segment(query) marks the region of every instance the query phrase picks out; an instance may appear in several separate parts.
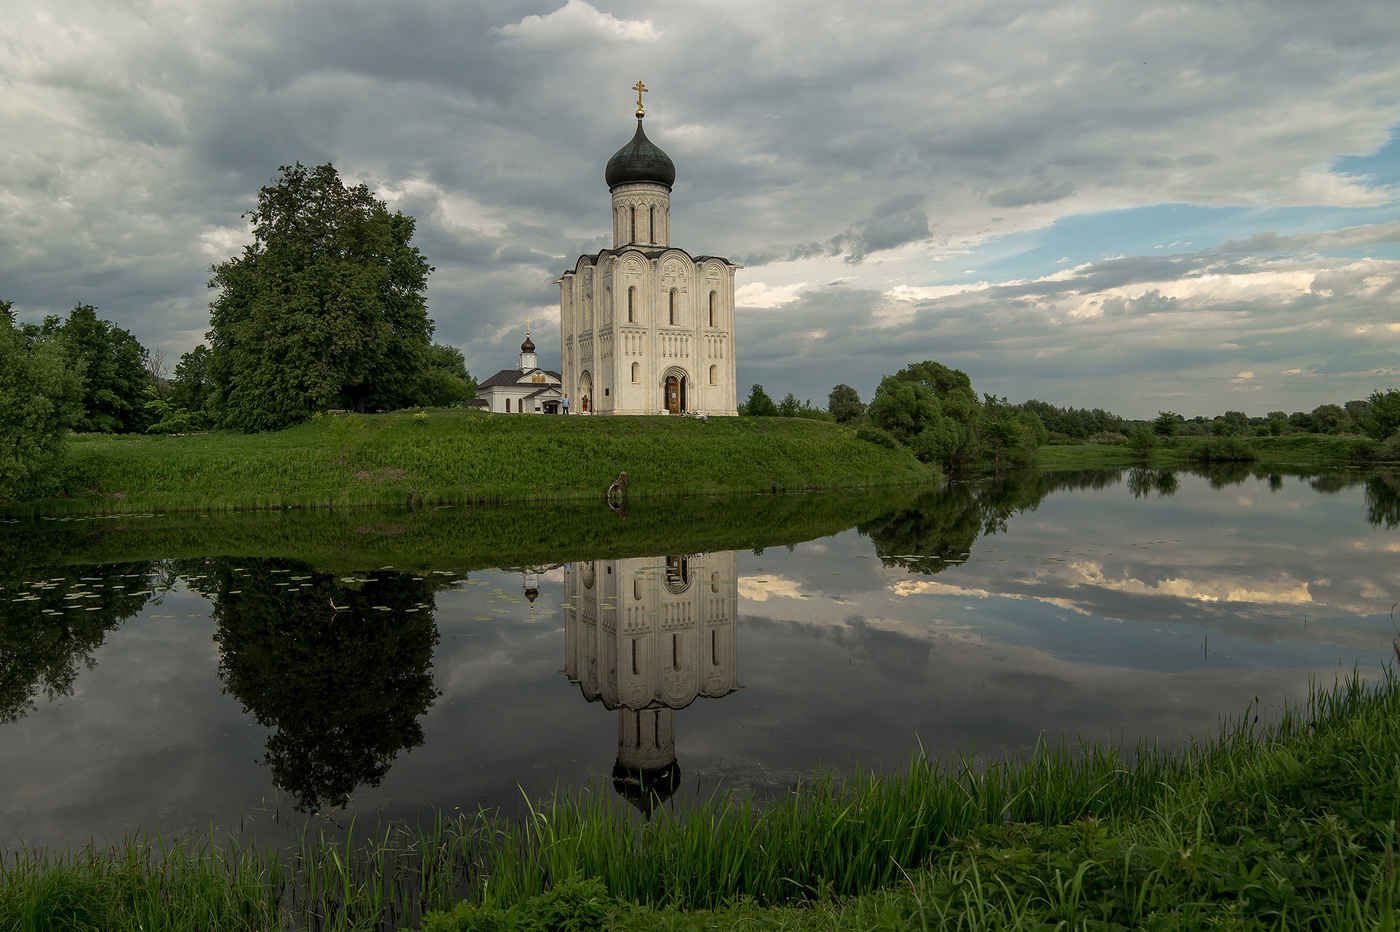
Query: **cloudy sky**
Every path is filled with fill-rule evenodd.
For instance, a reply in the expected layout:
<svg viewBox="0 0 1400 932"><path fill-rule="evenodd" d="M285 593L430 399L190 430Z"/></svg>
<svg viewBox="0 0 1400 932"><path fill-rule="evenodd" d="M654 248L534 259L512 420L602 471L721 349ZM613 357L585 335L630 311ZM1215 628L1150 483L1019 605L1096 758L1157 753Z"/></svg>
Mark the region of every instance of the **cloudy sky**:
<svg viewBox="0 0 1400 932"><path fill-rule="evenodd" d="M14 0L0 21L0 293L29 321L85 302L172 358L198 344L208 326L209 265L235 255L250 233L242 214L283 164L328 162L418 221L417 244L436 268L427 293L439 340L461 346L474 375L513 365L527 315L546 366L558 366L557 277L580 253L611 244L604 162L633 132L634 82L647 83L647 133L674 158L673 244L739 261L738 379L822 404L835 382L852 384L867 400L883 375L928 357L967 371L978 391L1147 416L1168 408L1185 414L1305 409L1400 386L1400 18L1386 0L1138 3L1033 0L687 2L258 2Z"/></svg>

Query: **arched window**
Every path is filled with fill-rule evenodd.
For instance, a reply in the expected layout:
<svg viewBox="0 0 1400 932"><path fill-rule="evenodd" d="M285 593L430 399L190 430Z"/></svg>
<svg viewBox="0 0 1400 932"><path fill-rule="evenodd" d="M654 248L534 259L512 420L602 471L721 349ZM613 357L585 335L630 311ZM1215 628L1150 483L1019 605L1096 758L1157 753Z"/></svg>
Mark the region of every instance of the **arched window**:
<svg viewBox="0 0 1400 932"><path fill-rule="evenodd" d="M635 322L635 306L636 286L631 286L628 290L627 319L629 323Z"/></svg>
<svg viewBox="0 0 1400 932"><path fill-rule="evenodd" d="M677 294L677 290L673 288L670 292L669 297L669 323L674 326L677 322L677 305L678 301Z"/></svg>
<svg viewBox="0 0 1400 932"><path fill-rule="evenodd" d="M655 229L655 207L654 205L649 208L648 237L649 243L656 243L657 239Z"/></svg>
<svg viewBox="0 0 1400 932"><path fill-rule="evenodd" d="M506 413L511 413L512 409L511 404L511 399L507 398L506 401Z"/></svg>
<svg viewBox="0 0 1400 932"><path fill-rule="evenodd" d="M709 385L717 385L717 365L711 365L709 369Z"/></svg>
<svg viewBox="0 0 1400 932"><path fill-rule="evenodd" d="M630 208L631 230L631 237L630 242L634 243L637 242L636 227L636 208L634 206Z"/></svg>
<svg viewBox="0 0 1400 932"><path fill-rule="evenodd" d="M631 381L634 383L639 383L640 379L640 364L637 362L633 362L631 369Z"/></svg>
<svg viewBox="0 0 1400 932"><path fill-rule="evenodd" d="M717 296L716 292L712 290L709 294L709 326L712 327L716 326L716 312Z"/></svg>

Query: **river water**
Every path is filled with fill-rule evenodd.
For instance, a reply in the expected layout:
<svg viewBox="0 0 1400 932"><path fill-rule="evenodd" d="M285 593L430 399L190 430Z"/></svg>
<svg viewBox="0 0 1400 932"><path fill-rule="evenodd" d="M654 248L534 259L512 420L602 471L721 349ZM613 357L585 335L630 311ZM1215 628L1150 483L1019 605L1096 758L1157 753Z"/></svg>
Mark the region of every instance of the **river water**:
<svg viewBox="0 0 1400 932"><path fill-rule="evenodd" d="M79 845L143 828L170 833L257 825L301 811L363 821L502 807L584 786L622 795L642 809L727 788L777 793L815 770L896 769L920 748L932 755L1024 753L1043 740L1170 741L1211 732L1224 718L1305 698L1310 685L1354 672L1373 677L1396 657L1394 604L1400 597L1400 479L1394 474L1289 475L1244 471L1223 475L1117 471L1040 474L878 495L778 497L696 506L639 501L625 518L599 504L557 515L544 506L331 517L315 514L218 520L156 516L4 523L0 539L0 846ZM481 556L482 527L503 559Z"/></svg>

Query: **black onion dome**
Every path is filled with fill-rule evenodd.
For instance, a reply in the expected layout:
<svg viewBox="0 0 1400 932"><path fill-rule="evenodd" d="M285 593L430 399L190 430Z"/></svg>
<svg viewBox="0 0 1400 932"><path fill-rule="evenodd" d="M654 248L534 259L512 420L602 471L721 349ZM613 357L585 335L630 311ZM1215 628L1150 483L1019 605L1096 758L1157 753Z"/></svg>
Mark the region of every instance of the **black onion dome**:
<svg viewBox="0 0 1400 932"><path fill-rule="evenodd" d="M527 332L527 336L525 340L521 345L521 352L526 353L535 353L536 347L530 339Z"/></svg>
<svg viewBox="0 0 1400 932"><path fill-rule="evenodd" d="M647 138L639 118L636 132L631 141L615 153L608 161L605 173L606 182L610 188L629 182L655 182L671 187L675 179L675 166L669 156Z"/></svg>

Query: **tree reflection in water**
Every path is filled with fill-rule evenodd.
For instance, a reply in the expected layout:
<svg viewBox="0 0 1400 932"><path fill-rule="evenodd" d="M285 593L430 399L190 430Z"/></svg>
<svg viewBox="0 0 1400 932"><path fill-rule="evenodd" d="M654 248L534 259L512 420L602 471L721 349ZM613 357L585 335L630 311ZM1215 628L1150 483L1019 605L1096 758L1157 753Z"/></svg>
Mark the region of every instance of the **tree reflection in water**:
<svg viewBox="0 0 1400 932"><path fill-rule="evenodd" d="M1365 506L1369 523L1377 527L1383 526L1388 529L1400 528L1400 472L1391 472L1376 473L1367 479L1364 495Z"/></svg>
<svg viewBox="0 0 1400 932"><path fill-rule="evenodd" d="M1080 473L1049 474L1033 470L1013 473L999 479L973 483L951 483L920 496L912 506L858 526L858 532L869 537L881 562L888 566L900 566L918 573L931 575L967 561L971 548L979 536L1004 532L1011 517L1022 512L1035 510L1044 497L1054 489L1090 486L1098 488L1121 481L1121 471L1088 471Z"/></svg>
<svg viewBox="0 0 1400 932"><path fill-rule="evenodd" d="M273 728L264 758L276 786L293 795L296 809L308 812L345 805L358 785L378 786L401 751L420 746L425 738L419 720L437 696L431 672L433 651L440 638L433 617L433 579L386 571L369 572L353 583L290 560L214 559L184 567L186 577L205 575L195 583L212 602L221 654L219 674L226 688L261 725Z"/></svg>
<svg viewBox="0 0 1400 932"><path fill-rule="evenodd" d="M41 693L51 700L71 694L79 668L91 669L95 664L93 653L122 622L138 613L150 598L156 565L152 561L61 567L50 564L35 566L27 562L0 566L0 658L0 724L14 722L35 708L35 700Z"/></svg>

